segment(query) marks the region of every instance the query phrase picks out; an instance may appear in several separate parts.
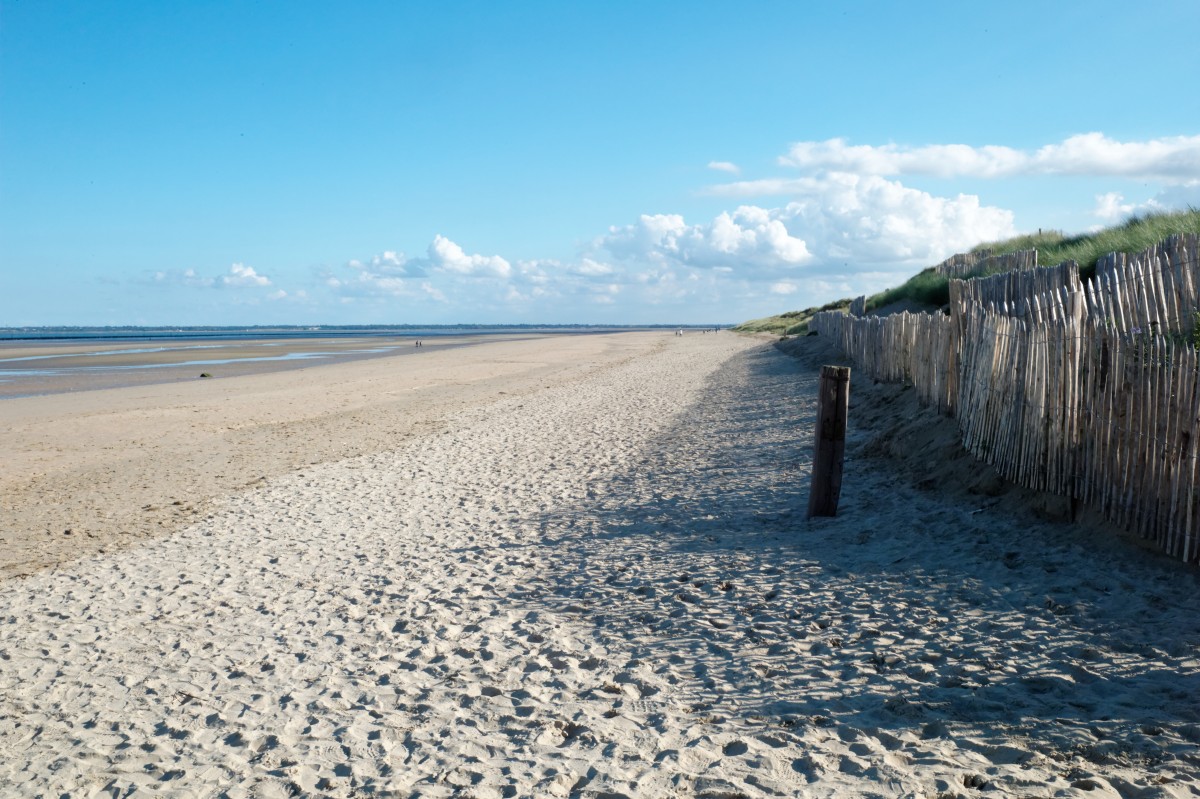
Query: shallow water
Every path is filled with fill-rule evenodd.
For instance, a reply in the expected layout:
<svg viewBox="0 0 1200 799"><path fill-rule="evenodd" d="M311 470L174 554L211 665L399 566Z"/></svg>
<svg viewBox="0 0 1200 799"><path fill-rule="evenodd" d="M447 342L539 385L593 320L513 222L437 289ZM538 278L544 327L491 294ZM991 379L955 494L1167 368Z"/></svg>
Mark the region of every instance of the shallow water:
<svg viewBox="0 0 1200 799"><path fill-rule="evenodd" d="M366 358L419 353L431 348L461 347L485 341L553 335L581 335L627 331L634 328L588 327L508 327L379 328L68 328L0 329L0 400L50 394L192 380L199 378L198 368L223 367L211 370L213 378L235 376ZM201 349L212 357L195 357Z"/></svg>
<svg viewBox="0 0 1200 799"><path fill-rule="evenodd" d="M151 347L114 347L113 342L43 341L0 347L0 399L5 399L198 379L203 369L205 374L219 378L351 360L423 352L426 347L416 348L414 339L291 339L283 340L242 340L213 343L191 343ZM442 337L428 346L441 348L462 346L480 340L476 337Z"/></svg>

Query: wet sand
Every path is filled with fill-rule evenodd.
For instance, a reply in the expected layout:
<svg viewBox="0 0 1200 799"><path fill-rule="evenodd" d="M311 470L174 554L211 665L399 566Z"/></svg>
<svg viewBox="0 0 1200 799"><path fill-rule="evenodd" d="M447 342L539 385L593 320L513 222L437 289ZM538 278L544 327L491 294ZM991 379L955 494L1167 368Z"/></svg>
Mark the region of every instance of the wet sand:
<svg viewBox="0 0 1200 799"><path fill-rule="evenodd" d="M490 341L528 340L537 336L528 334L491 335L350 337L236 339L229 341L206 339L134 342L124 341L55 342L33 341L0 343L0 400L60 393L192 381L208 373L210 380L292 370L313 366L463 347Z"/></svg>

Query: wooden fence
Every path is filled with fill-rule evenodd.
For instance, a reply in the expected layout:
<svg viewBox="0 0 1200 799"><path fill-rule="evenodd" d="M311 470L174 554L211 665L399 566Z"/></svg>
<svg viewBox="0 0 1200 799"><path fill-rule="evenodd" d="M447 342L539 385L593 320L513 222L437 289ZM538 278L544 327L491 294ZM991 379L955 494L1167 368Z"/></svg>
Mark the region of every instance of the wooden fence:
<svg viewBox="0 0 1200 799"><path fill-rule="evenodd" d="M937 407L940 412L950 412L952 408L952 376L956 360L952 355L950 328L951 318L942 314L912 313L904 312L882 317L857 318L839 312L823 312L815 315L809 326L823 336L831 338L842 351L854 360L858 368L874 379L890 382L912 382L923 403Z"/></svg>
<svg viewBox="0 0 1200 799"><path fill-rule="evenodd" d="M1100 260L1096 270L1096 279L1088 284L1089 296L1088 300L1089 314L1101 323L1107 324L1122 332L1153 332L1191 336L1196 326L1196 313L1200 308L1200 287L1195 270L1200 239L1196 234L1174 235L1136 256L1120 253L1114 253Z"/></svg>
<svg viewBox="0 0 1200 799"><path fill-rule="evenodd" d="M951 278L961 278L1004 272L1032 269L1038 266L1036 248L1002 255L992 255L990 251L957 255L933 267L937 273Z"/></svg>
<svg viewBox="0 0 1200 799"><path fill-rule="evenodd" d="M1082 287L1074 265L1063 265L1057 278L1049 272L1008 282L990 278L962 283L952 291L951 314L906 314L858 319L830 311L816 315L809 327L832 339L868 376L887 381L910 380L923 401L957 417L966 448L1014 483L1071 497L1099 509L1107 518L1159 543L1168 553L1194 563L1200 561L1200 471L1195 443L1200 434L1200 358L1189 342L1200 269L1196 236L1179 236L1119 263ZM1036 293L1013 297L1014 285ZM990 288L970 286L991 280Z"/></svg>
<svg viewBox="0 0 1200 799"><path fill-rule="evenodd" d="M937 273L949 277L961 277L971 272L981 260L990 256L992 251L983 251L976 253L955 254L933 268Z"/></svg>
<svg viewBox="0 0 1200 799"><path fill-rule="evenodd" d="M1059 293L1064 290L1070 293L1079 293L1082 289L1077 264L1072 260L1053 267L1035 267L966 280L951 279L951 298L954 303L974 303L992 310L997 310L1006 305L1018 316L1025 316L1029 310L1027 306L1034 297L1046 298L1050 293Z"/></svg>

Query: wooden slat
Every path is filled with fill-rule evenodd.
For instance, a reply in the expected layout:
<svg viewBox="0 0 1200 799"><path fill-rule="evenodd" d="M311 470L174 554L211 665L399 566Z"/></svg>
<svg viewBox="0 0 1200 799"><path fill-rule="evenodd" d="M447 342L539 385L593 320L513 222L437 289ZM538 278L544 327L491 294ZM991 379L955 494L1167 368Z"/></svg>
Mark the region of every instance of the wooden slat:
<svg viewBox="0 0 1200 799"><path fill-rule="evenodd" d="M1200 354L1189 347L1200 288L1196 235L1175 236L1135 257L1117 253L1100 260L1096 279L1083 286L1073 263L1053 268L1027 268L1037 260L1012 261L1019 272L950 283L950 315L904 313L883 319L824 312L814 317L811 328L831 338L873 379L910 381L922 402L957 417L964 447L1008 478L1025 485L1069 495L1095 507L1107 517L1157 542L1177 557L1193 561L1200 558L1200 450Z"/></svg>

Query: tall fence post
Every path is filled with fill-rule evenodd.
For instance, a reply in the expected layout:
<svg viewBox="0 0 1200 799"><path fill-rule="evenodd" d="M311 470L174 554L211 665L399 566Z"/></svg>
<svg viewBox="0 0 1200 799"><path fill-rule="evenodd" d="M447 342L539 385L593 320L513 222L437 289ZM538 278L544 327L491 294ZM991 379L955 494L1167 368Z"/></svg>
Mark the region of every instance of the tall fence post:
<svg viewBox="0 0 1200 799"><path fill-rule="evenodd" d="M815 448L808 516L836 516L841 487L848 409L850 367L822 366L818 400Z"/></svg>

